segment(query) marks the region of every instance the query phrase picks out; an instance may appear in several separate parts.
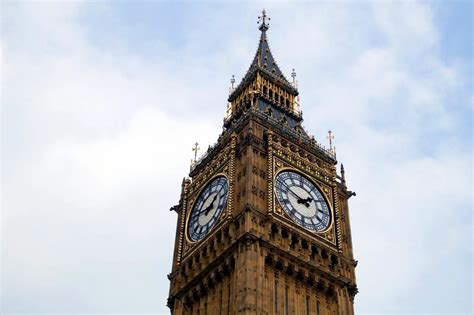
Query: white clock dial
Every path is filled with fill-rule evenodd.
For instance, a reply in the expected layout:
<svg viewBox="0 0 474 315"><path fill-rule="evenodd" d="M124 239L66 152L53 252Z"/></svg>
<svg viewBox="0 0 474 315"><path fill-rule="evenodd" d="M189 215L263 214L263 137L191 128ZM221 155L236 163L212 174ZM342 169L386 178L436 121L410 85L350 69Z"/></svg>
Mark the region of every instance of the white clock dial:
<svg viewBox="0 0 474 315"><path fill-rule="evenodd" d="M228 192L228 183L226 177L220 176L215 178L208 184L205 187L201 192L195 202L188 219L188 236L190 240L197 241L201 239L206 235L207 235L217 222L226 204Z"/></svg>
<svg viewBox="0 0 474 315"><path fill-rule="evenodd" d="M326 201L318 187L306 177L296 172L290 171L282 171L276 176L275 185L275 189L278 201L288 216L304 228L318 232L326 230L329 226L331 222L331 211Z"/></svg>

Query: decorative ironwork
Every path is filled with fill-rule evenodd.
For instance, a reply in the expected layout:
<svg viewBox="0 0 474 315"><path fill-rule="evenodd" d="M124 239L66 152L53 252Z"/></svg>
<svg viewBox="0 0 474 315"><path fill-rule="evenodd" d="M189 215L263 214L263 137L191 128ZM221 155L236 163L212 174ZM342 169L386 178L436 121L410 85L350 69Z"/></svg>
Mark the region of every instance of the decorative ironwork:
<svg viewBox="0 0 474 315"><path fill-rule="evenodd" d="M194 162L191 167L191 172L209 155L218 144L218 143L213 144L215 145L210 146L206 152L200 157L197 160L195 155L195 161ZM193 150L194 152L194 149Z"/></svg>
<svg viewBox="0 0 474 315"><path fill-rule="evenodd" d="M267 18L269 22L269 20L272 20L266 14L266 12L264 8L262 11L262 15L258 17L257 25L258 24L260 24L259 29L260 30L263 32L267 31L269 28L269 23L267 23Z"/></svg>
<svg viewBox="0 0 474 315"><path fill-rule="evenodd" d="M192 150L194 153L194 159L193 164L195 164L197 160L197 156L198 152L200 149L198 142L197 141L194 145L194 148L193 146Z"/></svg>
<svg viewBox="0 0 474 315"><path fill-rule="evenodd" d="M234 85L236 81L235 79L235 75L232 75L230 82L231 83L231 87L229 89L229 94L231 94L235 89Z"/></svg>
<svg viewBox="0 0 474 315"><path fill-rule="evenodd" d="M330 129L328 132L328 136L326 137L329 141L330 150L333 151L332 140L334 139L334 135L332 131Z"/></svg>

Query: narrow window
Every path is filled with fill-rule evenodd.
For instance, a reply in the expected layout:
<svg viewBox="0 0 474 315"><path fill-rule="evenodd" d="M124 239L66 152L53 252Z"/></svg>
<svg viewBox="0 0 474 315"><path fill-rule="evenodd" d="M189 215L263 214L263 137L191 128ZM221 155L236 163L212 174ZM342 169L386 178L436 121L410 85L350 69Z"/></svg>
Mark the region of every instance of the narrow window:
<svg viewBox="0 0 474 315"><path fill-rule="evenodd" d="M207 301L204 306L204 314L207 315L208 313L208 308Z"/></svg>
<svg viewBox="0 0 474 315"><path fill-rule="evenodd" d="M289 313L288 297L288 286L286 286L285 289L285 314L288 315Z"/></svg>
<svg viewBox="0 0 474 315"><path fill-rule="evenodd" d="M316 315L320 315L319 307L320 308L319 302L316 302Z"/></svg>
<svg viewBox="0 0 474 315"><path fill-rule="evenodd" d="M231 288L232 282L230 281L229 280L228 289L227 306L228 314L230 315L231 305Z"/></svg>
<svg viewBox="0 0 474 315"><path fill-rule="evenodd" d="M274 288L274 313L277 314L278 314L278 283L279 282L275 281Z"/></svg>
<svg viewBox="0 0 474 315"><path fill-rule="evenodd" d="M309 296L306 296L306 315L309 315Z"/></svg>
<svg viewBox="0 0 474 315"><path fill-rule="evenodd" d="M222 315L223 299L223 291L224 290L220 289L220 297L219 310L219 314Z"/></svg>

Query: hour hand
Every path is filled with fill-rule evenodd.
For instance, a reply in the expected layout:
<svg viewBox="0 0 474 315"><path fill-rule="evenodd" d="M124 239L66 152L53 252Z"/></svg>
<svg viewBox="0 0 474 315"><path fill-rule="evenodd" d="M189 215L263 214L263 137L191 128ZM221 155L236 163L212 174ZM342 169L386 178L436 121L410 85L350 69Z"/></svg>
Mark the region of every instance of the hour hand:
<svg viewBox="0 0 474 315"><path fill-rule="evenodd" d="M307 208L309 207L309 203L313 200L311 197L306 197L308 198L302 199L301 198L297 200L298 204L304 204Z"/></svg>
<svg viewBox="0 0 474 315"><path fill-rule="evenodd" d="M310 197L308 197L304 199L300 198L296 201L300 204L304 203L305 204L306 204L312 201L313 199Z"/></svg>
<svg viewBox="0 0 474 315"><path fill-rule="evenodd" d="M210 210L213 208L215 200L217 199L217 194L216 194L213 199L210 205L204 209L204 215L206 215L207 216Z"/></svg>

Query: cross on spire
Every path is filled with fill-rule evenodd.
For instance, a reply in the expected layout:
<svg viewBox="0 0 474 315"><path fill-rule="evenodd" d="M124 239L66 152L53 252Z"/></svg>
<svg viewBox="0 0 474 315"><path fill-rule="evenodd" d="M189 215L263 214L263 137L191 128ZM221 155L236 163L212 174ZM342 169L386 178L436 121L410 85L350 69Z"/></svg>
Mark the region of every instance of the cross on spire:
<svg viewBox="0 0 474 315"><path fill-rule="evenodd" d="M330 130L329 129L327 139L329 140L330 150L333 150L332 141L334 138L333 132Z"/></svg>
<svg viewBox="0 0 474 315"><path fill-rule="evenodd" d="M197 160L197 154L200 149L198 142L197 142L194 144L194 148L193 146L192 150L194 153L194 164Z"/></svg>
<svg viewBox="0 0 474 315"><path fill-rule="evenodd" d="M269 28L269 24L267 21L268 18L268 21L272 19L266 15L266 12L264 8L262 11L262 15L258 17L257 25L258 24L260 24L259 29L260 30L263 32L267 31Z"/></svg>
<svg viewBox="0 0 474 315"><path fill-rule="evenodd" d="M291 76L293 80L291 81L294 83L295 83L296 73L294 67L292 70Z"/></svg>

